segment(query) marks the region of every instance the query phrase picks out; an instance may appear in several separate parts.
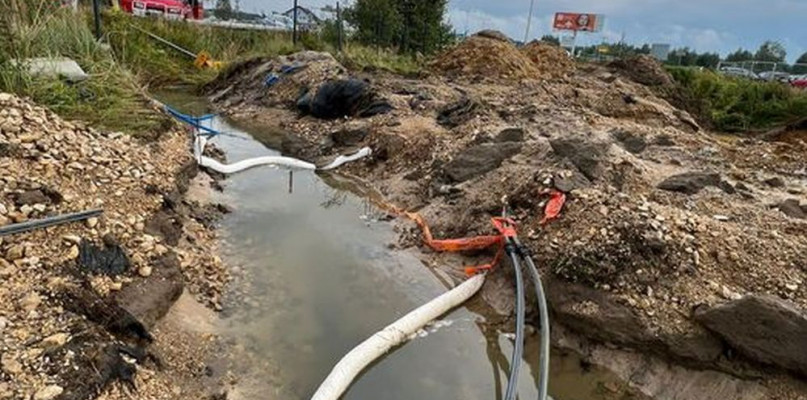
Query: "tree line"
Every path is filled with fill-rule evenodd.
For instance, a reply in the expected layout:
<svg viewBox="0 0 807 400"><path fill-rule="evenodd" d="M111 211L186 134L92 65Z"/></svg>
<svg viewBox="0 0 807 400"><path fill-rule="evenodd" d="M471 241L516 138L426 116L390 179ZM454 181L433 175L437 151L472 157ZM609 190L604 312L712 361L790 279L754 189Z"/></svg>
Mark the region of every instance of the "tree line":
<svg viewBox="0 0 807 400"><path fill-rule="evenodd" d="M734 62L746 62L751 61L785 63L787 55L787 51L779 41L767 40L754 52L741 48L727 55L723 61ZM692 66L711 68L716 68L722 60L718 52L706 52L700 53L688 47L683 47L670 50L666 63L671 65ZM577 53L583 56L595 56L604 53L611 56L622 57L651 53L651 47L648 43L640 46L620 42L612 44L609 43L578 47ZM544 35L540 40L559 46L560 42L556 36ZM807 51L797 59L796 63L807 64Z"/></svg>

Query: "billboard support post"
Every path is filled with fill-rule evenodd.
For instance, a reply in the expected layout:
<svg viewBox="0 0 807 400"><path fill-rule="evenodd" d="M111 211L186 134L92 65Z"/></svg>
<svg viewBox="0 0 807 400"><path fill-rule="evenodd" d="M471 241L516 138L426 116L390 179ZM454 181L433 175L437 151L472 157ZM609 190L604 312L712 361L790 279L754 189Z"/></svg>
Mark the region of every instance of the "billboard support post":
<svg viewBox="0 0 807 400"><path fill-rule="evenodd" d="M576 58L575 51L576 53L576 42L578 30L574 30L573 33L572 45L571 52L572 58Z"/></svg>

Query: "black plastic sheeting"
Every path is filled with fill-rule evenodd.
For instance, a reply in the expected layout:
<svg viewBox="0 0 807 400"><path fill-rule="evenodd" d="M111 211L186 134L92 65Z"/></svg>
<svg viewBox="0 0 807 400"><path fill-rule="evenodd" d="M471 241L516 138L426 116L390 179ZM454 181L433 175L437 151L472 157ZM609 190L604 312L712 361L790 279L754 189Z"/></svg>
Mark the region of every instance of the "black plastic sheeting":
<svg viewBox="0 0 807 400"><path fill-rule="evenodd" d="M310 91L304 91L298 99L297 106L300 112L322 119L333 119L351 116L368 117L389 112L394 108L385 100L378 98L372 90L368 82L357 79L346 79L344 80L333 80L326 82L319 87L314 95Z"/></svg>
<svg viewBox="0 0 807 400"><path fill-rule="evenodd" d="M130 260L124 251L113 238L104 237L104 245L99 247L87 240L82 240L79 247L79 251L78 264L81 270L92 273L114 276L118 275L126 271L130 268Z"/></svg>

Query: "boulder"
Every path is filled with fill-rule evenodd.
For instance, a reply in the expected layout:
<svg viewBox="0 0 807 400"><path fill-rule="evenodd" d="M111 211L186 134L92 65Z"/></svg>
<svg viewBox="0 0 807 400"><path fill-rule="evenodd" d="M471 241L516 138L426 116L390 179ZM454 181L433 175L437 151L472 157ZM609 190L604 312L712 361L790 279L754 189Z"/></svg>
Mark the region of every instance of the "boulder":
<svg viewBox="0 0 807 400"><path fill-rule="evenodd" d="M520 128L508 128L499 132L494 139L495 142L522 142L524 139L526 133L524 129Z"/></svg>
<svg viewBox="0 0 807 400"><path fill-rule="evenodd" d="M785 186L785 183L783 179L779 177L772 177L774 178L769 178L764 181L768 186L776 188L780 188Z"/></svg>
<svg viewBox="0 0 807 400"><path fill-rule="evenodd" d="M559 156L567 159L589 180L594 181L602 175L602 169L601 162L609 147L607 144L588 140L582 137L564 137L550 140L550 144L554 152Z"/></svg>
<svg viewBox="0 0 807 400"><path fill-rule="evenodd" d="M707 186L719 186L721 179L719 174L706 172L689 172L669 177L660 183L657 187L660 189L688 194L695 194Z"/></svg>
<svg viewBox="0 0 807 400"><path fill-rule="evenodd" d="M641 321L629 308L618 303L606 294L579 284L572 284L559 281L552 281L547 287L548 302L554 319L576 332L585 332L586 336L599 341L630 345L651 341L652 337L641 325Z"/></svg>
<svg viewBox="0 0 807 400"><path fill-rule="evenodd" d="M807 219L807 214L800 204L799 200L795 199L789 199L780 203L777 207L780 211L789 217L793 218L802 219Z"/></svg>
<svg viewBox="0 0 807 400"><path fill-rule="evenodd" d="M453 182L462 182L477 176L481 175L497 168L501 165L503 161L520 152L521 148L521 143L506 142L502 143L482 144L467 148L454 157L454 159L445 165L445 173Z"/></svg>
<svg viewBox="0 0 807 400"><path fill-rule="evenodd" d="M647 143L644 137L640 136L624 130L619 129L612 131L612 134L616 140L620 142L621 146L626 150L631 153L636 154L642 153L647 147Z"/></svg>
<svg viewBox="0 0 807 400"><path fill-rule="evenodd" d="M174 253L167 253L151 263L152 273L145 277L138 277L130 284L125 286L117 295L116 300L119 305L137 319L148 329L152 328L157 321L167 314L171 307L181 295L184 288L184 284L179 260Z"/></svg>
<svg viewBox="0 0 807 400"><path fill-rule="evenodd" d="M467 97L464 97L453 103L448 104L439 111L437 118L438 124L449 129L456 127L465 123L474 117L475 112L479 106L475 101Z"/></svg>
<svg viewBox="0 0 807 400"><path fill-rule="evenodd" d="M685 334L659 334L646 326L630 307L621 304L606 293L580 284L573 284L553 279L547 286L548 303L552 312L553 319L570 329L598 342L617 344L643 350L674 359L697 368L712 367L723 351L723 346L719 340L704 329L695 329Z"/></svg>
<svg viewBox="0 0 807 400"><path fill-rule="evenodd" d="M723 338L728 345L750 359L762 363L775 366L807 376L807 315L793 304L776 297L767 295L750 295L737 300L709 308L703 307L695 311L695 319L707 328Z"/></svg>

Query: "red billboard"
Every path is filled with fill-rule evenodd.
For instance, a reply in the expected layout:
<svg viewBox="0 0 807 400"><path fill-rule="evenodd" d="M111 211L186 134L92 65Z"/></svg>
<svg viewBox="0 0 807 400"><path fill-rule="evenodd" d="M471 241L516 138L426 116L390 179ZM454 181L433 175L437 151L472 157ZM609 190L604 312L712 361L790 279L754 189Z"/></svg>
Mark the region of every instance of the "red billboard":
<svg viewBox="0 0 807 400"><path fill-rule="evenodd" d="M555 14L553 25L554 29L561 30L595 32L600 30L602 20L602 16L597 14L573 13L560 12Z"/></svg>

